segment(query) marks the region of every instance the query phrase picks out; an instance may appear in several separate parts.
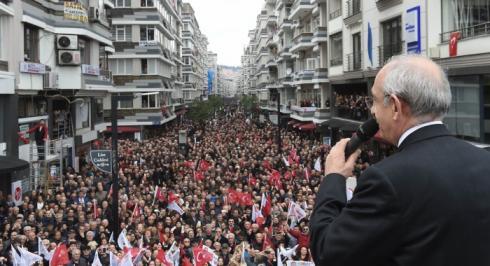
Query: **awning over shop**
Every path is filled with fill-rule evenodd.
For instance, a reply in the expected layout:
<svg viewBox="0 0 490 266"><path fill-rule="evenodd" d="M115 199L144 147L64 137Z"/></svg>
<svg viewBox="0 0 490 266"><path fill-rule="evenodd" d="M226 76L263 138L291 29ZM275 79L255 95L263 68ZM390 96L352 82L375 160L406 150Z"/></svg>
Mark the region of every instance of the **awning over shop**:
<svg viewBox="0 0 490 266"><path fill-rule="evenodd" d="M290 120L287 124L291 126L292 125L298 122L299 121L294 120Z"/></svg>
<svg viewBox="0 0 490 266"><path fill-rule="evenodd" d="M303 124L302 122L297 122L292 125L293 128L297 128Z"/></svg>
<svg viewBox="0 0 490 266"><path fill-rule="evenodd" d="M328 126L332 128L337 128L346 131L356 131L358 128L363 122L361 121L352 120L340 118L333 118L325 122Z"/></svg>
<svg viewBox="0 0 490 266"><path fill-rule="evenodd" d="M0 174L6 173L10 173L14 171L23 170L21 169L26 169L29 167L29 163L23 160L14 157L8 156L0 156Z"/></svg>
<svg viewBox="0 0 490 266"><path fill-rule="evenodd" d="M316 124L312 122L308 123L306 123L299 126L299 130L302 131L306 132L310 131L314 131L316 128Z"/></svg>
<svg viewBox="0 0 490 266"><path fill-rule="evenodd" d="M118 128L117 132L120 133L132 133L139 132L141 131L139 127L122 126L118 126ZM112 127L107 127L106 133L107 132L112 132Z"/></svg>

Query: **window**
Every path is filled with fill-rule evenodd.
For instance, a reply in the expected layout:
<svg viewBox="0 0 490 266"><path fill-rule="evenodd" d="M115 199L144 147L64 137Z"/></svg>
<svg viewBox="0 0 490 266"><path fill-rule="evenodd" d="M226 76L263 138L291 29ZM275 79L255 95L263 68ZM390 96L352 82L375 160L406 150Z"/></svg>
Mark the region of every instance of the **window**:
<svg viewBox="0 0 490 266"><path fill-rule="evenodd" d="M82 64L90 64L90 41L80 38L79 39L79 45L80 53Z"/></svg>
<svg viewBox="0 0 490 266"><path fill-rule="evenodd" d="M133 99L122 99L118 101L118 108L121 109L132 109L133 107ZM132 94L118 94L121 95L128 96L132 96Z"/></svg>
<svg viewBox="0 0 490 266"><path fill-rule="evenodd" d="M31 24L24 23L24 61L31 62L39 62L39 32L38 28L35 27L30 25Z"/></svg>
<svg viewBox="0 0 490 266"><path fill-rule="evenodd" d="M461 38L466 38L486 34L490 34L490 30L488 30L488 24L490 21L490 0L446 0L442 2L442 31L444 32L442 41L449 41L450 33L454 31L461 31Z"/></svg>
<svg viewBox="0 0 490 266"><path fill-rule="evenodd" d="M141 26L140 29L140 40L143 41L154 41L155 39L155 27L153 26Z"/></svg>
<svg viewBox="0 0 490 266"><path fill-rule="evenodd" d="M159 107L157 105L158 99L157 101L158 95L159 94L151 94L149 95L142 95L142 99L141 97L142 103L142 108L155 108Z"/></svg>
<svg viewBox="0 0 490 266"><path fill-rule="evenodd" d="M131 26L129 25L118 25L117 27L116 25L113 31L114 39L117 41L131 41Z"/></svg>
<svg viewBox="0 0 490 266"><path fill-rule="evenodd" d="M154 1L152 0L141 0L141 7L153 7L154 5Z"/></svg>
<svg viewBox="0 0 490 266"><path fill-rule="evenodd" d="M343 59L342 39L342 32L337 33L331 36L331 56L330 65L333 66L342 65Z"/></svg>
<svg viewBox="0 0 490 266"><path fill-rule="evenodd" d="M131 0L116 0L115 3L116 4L115 7L130 7L131 5Z"/></svg>
<svg viewBox="0 0 490 266"><path fill-rule="evenodd" d="M158 60L156 59L148 59L147 62L147 73L150 74L157 74L157 68Z"/></svg>
<svg viewBox="0 0 490 266"><path fill-rule="evenodd" d="M147 59L141 59L141 73L144 74L148 74L148 64Z"/></svg>
<svg viewBox="0 0 490 266"><path fill-rule="evenodd" d="M109 61L109 63L110 69L114 75L123 75L132 74L133 70L132 63L132 59L113 59Z"/></svg>
<svg viewBox="0 0 490 266"><path fill-rule="evenodd" d="M382 29L382 45L379 52L380 58L380 65L384 64L387 60L393 56L402 53L402 45L401 36L402 32L401 17L397 17L388 21L381 23Z"/></svg>

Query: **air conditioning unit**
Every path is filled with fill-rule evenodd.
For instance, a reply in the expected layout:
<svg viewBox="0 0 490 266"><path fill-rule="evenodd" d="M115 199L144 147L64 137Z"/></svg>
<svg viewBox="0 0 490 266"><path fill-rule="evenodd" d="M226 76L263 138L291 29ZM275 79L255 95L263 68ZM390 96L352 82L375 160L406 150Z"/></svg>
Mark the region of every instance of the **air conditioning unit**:
<svg viewBox="0 0 490 266"><path fill-rule="evenodd" d="M89 19L91 22L95 22L100 21L100 9L99 7L95 7L91 6L90 8L89 6Z"/></svg>
<svg viewBox="0 0 490 266"><path fill-rule="evenodd" d="M58 65L80 65L81 63L81 58L80 51L76 50L59 50L58 53Z"/></svg>
<svg viewBox="0 0 490 266"><path fill-rule="evenodd" d="M67 50L77 50L78 48L78 36L76 35L57 35L56 41L56 45L57 49L62 50L60 49Z"/></svg>
<svg viewBox="0 0 490 266"><path fill-rule="evenodd" d="M54 89L58 88L59 82L59 78L58 73L54 72L48 72L43 75L43 88L46 89Z"/></svg>

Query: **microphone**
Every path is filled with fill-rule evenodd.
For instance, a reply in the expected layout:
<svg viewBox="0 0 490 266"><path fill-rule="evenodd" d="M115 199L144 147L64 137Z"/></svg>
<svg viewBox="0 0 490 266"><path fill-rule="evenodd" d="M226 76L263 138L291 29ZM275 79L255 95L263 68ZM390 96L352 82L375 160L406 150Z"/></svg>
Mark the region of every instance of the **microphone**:
<svg viewBox="0 0 490 266"><path fill-rule="evenodd" d="M377 122L374 118L371 118L359 126L359 127L356 132L356 135L351 138L346 145L345 150L345 157L346 159L359 148L360 145L365 142L372 138L377 132L379 130L379 126Z"/></svg>

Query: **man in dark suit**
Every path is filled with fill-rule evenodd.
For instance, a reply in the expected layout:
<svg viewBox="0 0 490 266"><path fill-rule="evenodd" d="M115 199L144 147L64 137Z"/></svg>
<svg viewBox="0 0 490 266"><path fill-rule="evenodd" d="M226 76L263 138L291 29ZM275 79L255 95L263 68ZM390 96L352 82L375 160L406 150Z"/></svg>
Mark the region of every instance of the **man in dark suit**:
<svg viewBox="0 0 490 266"><path fill-rule="evenodd" d="M450 108L451 96L449 82L440 67L429 59L418 56L400 56L393 59L379 71L372 89L372 100L371 112L378 122L382 138L399 148L398 152L365 170L360 177L352 199L347 202L345 177L351 176L359 150L345 161L344 152L347 140L341 140L331 151L326 160L325 176L317 195L314 211L310 219L311 251L316 265L371 266L397 265L418 266L426 265L437 266L490 265L490 153L452 137L441 121Z"/></svg>
<svg viewBox="0 0 490 266"><path fill-rule="evenodd" d="M27 131L27 133L34 133L34 137L36 142L38 154L38 160L44 160L45 158L45 142L47 141L48 137L48 129L46 125L44 120L40 120L38 124L32 128Z"/></svg>

